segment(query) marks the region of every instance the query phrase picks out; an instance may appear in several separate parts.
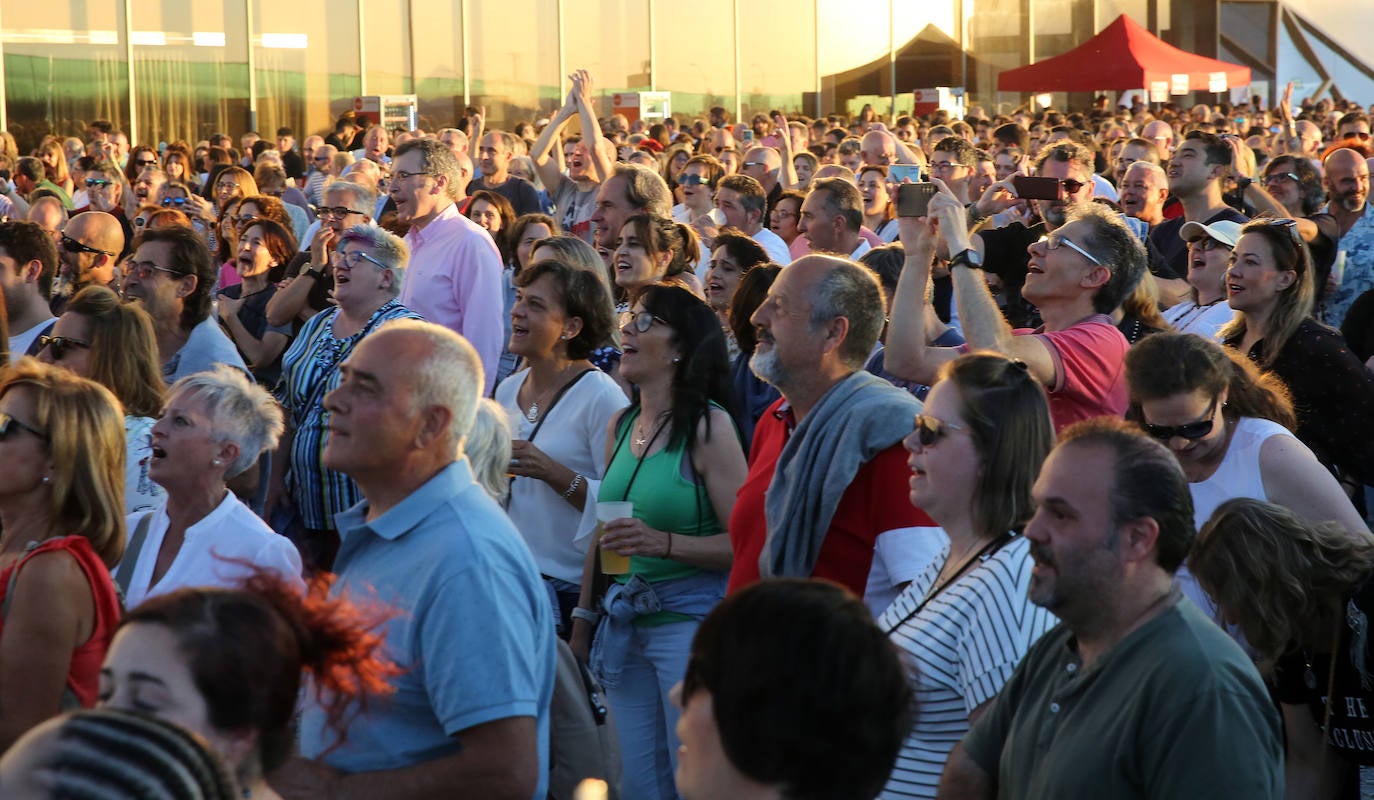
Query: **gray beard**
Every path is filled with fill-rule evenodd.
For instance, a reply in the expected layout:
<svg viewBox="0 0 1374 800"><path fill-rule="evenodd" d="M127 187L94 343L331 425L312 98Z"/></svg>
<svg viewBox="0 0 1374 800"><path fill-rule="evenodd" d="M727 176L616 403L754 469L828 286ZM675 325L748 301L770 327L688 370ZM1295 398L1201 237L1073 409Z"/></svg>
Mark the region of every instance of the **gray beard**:
<svg viewBox="0 0 1374 800"><path fill-rule="evenodd" d="M785 369L778 363L775 349L771 349L766 353L760 353L756 351L751 357L749 363L752 372L761 380L781 390L783 385L787 382L787 374Z"/></svg>

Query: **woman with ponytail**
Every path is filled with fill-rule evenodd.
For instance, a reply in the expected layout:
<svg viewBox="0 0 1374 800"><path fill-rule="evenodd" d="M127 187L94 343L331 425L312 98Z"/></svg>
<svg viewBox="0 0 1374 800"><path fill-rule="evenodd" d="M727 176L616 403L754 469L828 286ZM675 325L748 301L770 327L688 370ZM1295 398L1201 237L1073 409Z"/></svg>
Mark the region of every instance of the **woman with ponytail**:
<svg viewBox="0 0 1374 800"><path fill-rule="evenodd" d="M272 572L254 571L239 589L184 589L149 599L128 613L119 627L101 672L100 705L145 713L174 722L206 738L233 773L245 797L278 798L263 777L286 762L292 748L295 707L305 672L341 741L346 707L358 699L391 691L386 680L397 668L382 656L383 637L377 630L385 615L369 614L344 598L329 598L329 577L318 577L303 597L296 586Z"/></svg>
<svg viewBox="0 0 1374 800"><path fill-rule="evenodd" d="M646 287L658 283L681 286L704 299L701 285L694 272L701 255L698 235L690 226L654 214L642 213L628 217L617 237L611 263L613 280L624 300L617 310L624 313L632 306Z"/></svg>

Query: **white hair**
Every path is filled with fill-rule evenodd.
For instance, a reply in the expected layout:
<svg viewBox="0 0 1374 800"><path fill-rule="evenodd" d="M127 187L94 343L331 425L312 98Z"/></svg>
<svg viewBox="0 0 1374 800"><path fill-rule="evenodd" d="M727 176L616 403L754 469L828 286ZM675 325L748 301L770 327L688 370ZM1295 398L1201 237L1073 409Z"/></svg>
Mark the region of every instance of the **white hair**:
<svg viewBox="0 0 1374 800"><path fill-rule="evenodd" d="M231 442L239 448L239 455L226 469L226 477L232 478L250 468L263 451L275 447L284 430L283 412L275 398L263 387L252 382L243 371L221 363L211 370L192 374L177 381L168 392L168 400L184 392L197 394L205 402L211 422L212 437L218 442Z"/></svg>

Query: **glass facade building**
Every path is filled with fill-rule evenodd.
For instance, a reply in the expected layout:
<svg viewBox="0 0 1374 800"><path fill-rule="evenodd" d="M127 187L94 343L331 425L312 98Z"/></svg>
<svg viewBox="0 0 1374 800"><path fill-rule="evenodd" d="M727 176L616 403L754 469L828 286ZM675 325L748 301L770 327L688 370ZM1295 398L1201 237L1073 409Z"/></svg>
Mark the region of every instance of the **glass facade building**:
<svg viewBox="0 0 1374 800"><path fill-rule="evenodd" d="M26 151L47 133L83 136L91 119L109 119L140 143L203 139L213 132L271 131L289 125L299 136L325 132L359 95L417 94L421 127L430 130L455 124L469 105L486 107L490 124L503 127L548 116L559 106L572 69L590 70L608 114L612 92L667 91L678 118L695 116L718 104L741 120L772 109L803 113L856 112L866 102L881 112L910 104L911 89L941 86L966 87L971 102L1005 109L1026 99L994 92L998 72L1073 48L1122 12L1174 43L1205 55L1230 54L1231 39L1217 28L1225 2L1199 5L1189 0L701 0L685 3L642 0L165 0L0 0L1 127L12 131Z"/></svg>

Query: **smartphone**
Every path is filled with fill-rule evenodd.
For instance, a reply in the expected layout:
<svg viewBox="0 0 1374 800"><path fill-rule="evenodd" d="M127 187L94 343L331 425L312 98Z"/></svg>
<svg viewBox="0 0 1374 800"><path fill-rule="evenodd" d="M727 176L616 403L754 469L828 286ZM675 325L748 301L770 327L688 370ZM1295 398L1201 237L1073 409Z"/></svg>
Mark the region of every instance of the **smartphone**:
<svg viewBox="0 0 1374 800"><path fill-rule="evenodd" d="M1013 186L1019 199L1060 200L1064 199L1062 184L1059 179L1046 177L1018 176L1013 179Z"/></svg>
<svg viewBox="0 0 1374 800"><path fill-rule="evenodd" d="M912 183L917 183L921 181L920 165L904 164L891 164L888 168L888 177L889 181L899 184L909 178Z"/></svg>
<svg viewBox="0 0 1374 800"><path fill-rule="evenodd" d="M754 140L754 133L752 129L745 129L742 134L742 141L748 144L752 144Z"/></svg>
<svg viewBox="0 0 1374 800"><path fill-rule="evenodd" d="M918 183L902 183L897 186L897 215L903 217L923 217L928 215L928 208L931 199L937 191L935 184L927 182Z"/></svg>

